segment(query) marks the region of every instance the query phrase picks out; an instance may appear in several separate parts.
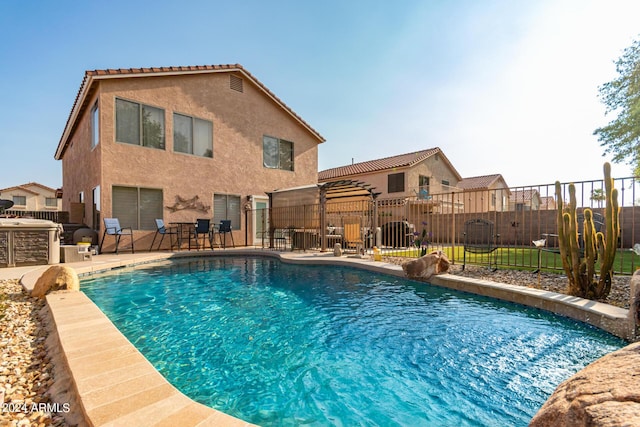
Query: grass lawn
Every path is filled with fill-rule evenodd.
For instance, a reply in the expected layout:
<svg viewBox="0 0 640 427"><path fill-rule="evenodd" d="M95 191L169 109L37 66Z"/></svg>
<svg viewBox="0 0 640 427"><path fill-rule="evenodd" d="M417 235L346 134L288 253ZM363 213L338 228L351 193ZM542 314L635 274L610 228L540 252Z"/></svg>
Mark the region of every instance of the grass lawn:
<svg viewBox="0 0 640 427"><path fill-rule="evenodd" d="M559 253L548 251L539 251L535 248L521 247L503 247L490 254L482 254L466 253L467 264L489 264L489 256L491 256L491 263L494 264L494 256L497 260L497 265L501 267L507 267L515 269L533 271L538 269L538 256L540 256L540 262L541 270L551 272L563 272L562 265ZM636 269L640 267L640 257L632 251L628 249L618 249L614 265L614 273L631 275ZM453 248L449 247L445 247L441 249L449 259L455 259L456 263L461 263L463 259L463 246L457 246L453 254ZM418 257L420 253L418 248L409 248L411 249L392 251L393 256L407 257L412 258ZM595 268L599 268L598 261Z"/></svg>

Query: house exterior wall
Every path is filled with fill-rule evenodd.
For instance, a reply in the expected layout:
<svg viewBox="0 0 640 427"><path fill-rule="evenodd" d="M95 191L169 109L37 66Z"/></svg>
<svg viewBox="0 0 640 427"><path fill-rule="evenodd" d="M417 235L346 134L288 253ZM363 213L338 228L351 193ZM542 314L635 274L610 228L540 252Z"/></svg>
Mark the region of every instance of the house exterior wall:
<svg viewBox="0 0 640 427"><path fill-rule="evenodd" d="M514 211L519 211L523 210L528 211L536 211L541 209L541 198L538 192L534 190L533 194L523 197L521 192L516 191L515 194L510 197L509 204L509 210ZM546 205L543 209L547 209Z"/></svg>
<svg viewBox="0 0 640 427"><path fill-rule="evenodd" d="M339 179L355 179L370 185L376 189L374 191L381 194L377 198L414 197L419 193L419 175L430 177L429 194L435 194L452 191L458 183L458 179L455 172L442 159L439 155L434 155L417 164L410 167L396 168L392 170L387 170L371 173L366 173L343 177ZM388 193L388 176L396 173L404 173L404 191ZM448 185L443 184L443 181L449 181Z"/></svg>
<svg viewBox="0 0 640 427"><path fill-rule="evenodd" d="M491 184L487 190L472 190L464 192L464 212L468 213L495 212L505 211L508 210L509 204L509 188L501 182Z"/></svg>
<svg viewBox="0 0 640 427"><path fill-rule="evenodd" d="M39 185L28 184L4 190L0 193L0 198L12 201L14 196L18 196L25 197L26 203L25 205L14 205L10 210L39 211L58 211L62 209L62 203L60 199L56 199L55 190L51 190ZM47 198L56 200L56 206L47 206L46 202Z"/></svg>
<svg viewBox="0 0 640 427"><path fill-rule="evenodd" d="M406 186L405 196L416 196L419 191L419 176L421 175L429 177L429 194L436 194L444 193L454 191L458 183L458 179L456 174L442 158L439 154L435 154L410 168L405 178L405 188ZM448 184L442 183L447 180Z"/></svg>
<svg viewBox="0 0 640 427"><path fill-rule="evenodd" d="M94 202L91 197L93 189L101 185L101 175L102 167L101 160L102 148L106 143L103 136L103 130L108 123L102 121L102 101L95 93L88 103L89 107L79 118L75 131L71 137L71 142L62 159L63 191L63 199L62 206L64 211L72 211L71 204L83 202L85 206L82 222L97 229L97 225L93 225L91 209ZM100 143L95 147L91 148L91 107L98 102L100 117Z"/></svg>
<svg viewBox="0 0 640 427"><path fill-rule="evenodd" d="M275 189L317 183L317 138L263 92L247 79L243 79L243 93L230 88L230 72L191 75L121 78L102 80L96 83L97 89L80 117L75 132L70 136L72 143L62 157L64 198L63 208L68 209L71 202L76 202L81 191L85 197L85 216L90 226L92 207L92 189L100 185L101 218L110 217L112 213L112 186L128 186L163 190L164 222L192 221L198 218L213 218L213 194L240 195L242 205L250 195L262 195ZM164 109L165 137L165 150L115 142L115 102L116 98ZM173 135L173 112L211 121L213 125L213 159L174 152ZM271 136L294 142L294 171L264 168L263 163L263 135ZM177 196L188 199L198 196L198 200L210 209L206 213L186 209L172 212L166 207L174 205ZM100 143L91 149L91 108L97 99L99 103ZM236 242L245 235L236 231ZM244 228L245 221L242 217L240 225Z"/></svg>

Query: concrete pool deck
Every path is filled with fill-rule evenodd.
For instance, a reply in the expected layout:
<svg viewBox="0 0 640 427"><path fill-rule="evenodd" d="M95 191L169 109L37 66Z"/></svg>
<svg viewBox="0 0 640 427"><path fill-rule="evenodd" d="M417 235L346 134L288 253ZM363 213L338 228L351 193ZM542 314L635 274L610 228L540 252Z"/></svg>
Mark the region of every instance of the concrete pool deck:
<svg viewBox="0 0 640 427"><path fill-rule="evenodd" d="M89 425L100 426L135 425L182 426L249 426L253 425L191 400L166 381L83 292L59 292L48 294L47 299L53 325L57 332L60 352L65 363L81 410ZM606 304L541 290L445 274L431 278L430 282L436 285L501 299L547 310L591 324L619 336L625 333L627 326L627 310ZM94 256L92 261L64 264L75 269L79 276L94 274L128 266L178 258L239 255L270 256L279 258L286 262L331 265L346 265L391 275L404 276L401 266L364 258L334 257L332 253L302 252L279 252L242 248L212 251L168 253L108 254ZM50 266L39 266L4 269L0 269L0 279L9 278L20 279L23 287L30 292L39 276Z"/></svg>

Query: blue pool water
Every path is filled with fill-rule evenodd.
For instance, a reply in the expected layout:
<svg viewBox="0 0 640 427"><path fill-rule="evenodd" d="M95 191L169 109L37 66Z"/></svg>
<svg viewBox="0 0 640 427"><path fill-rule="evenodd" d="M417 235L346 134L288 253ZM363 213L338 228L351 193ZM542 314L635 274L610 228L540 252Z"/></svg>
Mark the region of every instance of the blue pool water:
<svg viewBox="0 0 640 427"><path fill-rule="evenodd" d="M525 426L560 382L601 356L624 346L625 342L599 330L537 310L407 280L349 268L289 265L269 258L232 258L222 257L143 266L81 281L81 288L173 385L195 400L245 420L264 426L298 425L319 426Z"/></svg>

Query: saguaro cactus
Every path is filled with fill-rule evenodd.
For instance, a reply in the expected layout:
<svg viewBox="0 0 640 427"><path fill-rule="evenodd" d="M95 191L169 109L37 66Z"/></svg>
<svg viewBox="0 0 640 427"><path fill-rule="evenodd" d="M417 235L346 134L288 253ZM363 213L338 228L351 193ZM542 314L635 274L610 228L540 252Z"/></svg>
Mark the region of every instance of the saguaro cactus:
<svg viewBox="0 0 640 427"><path fill-rule="evenodd" d="M563 202L560 182L556 182L555 186L559 209L557 220L560 251L563 267L569 280L568 290L569 294L590 299L605 299L610 292L613 273L612 268L616 253L618 238L620 233L619 224L619 215L618 192L613 186L610 163L604 163L605 199L606 204L605 213L605 232L596 232L593 220L593 214L590 208L584 208L583 237L584 247L580 248L579 241L576 207L575 188L573 184L569 184L569 200L566 206ZM600 259L600 274L596 280L596 262Z"/></svg>

